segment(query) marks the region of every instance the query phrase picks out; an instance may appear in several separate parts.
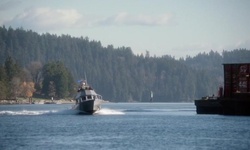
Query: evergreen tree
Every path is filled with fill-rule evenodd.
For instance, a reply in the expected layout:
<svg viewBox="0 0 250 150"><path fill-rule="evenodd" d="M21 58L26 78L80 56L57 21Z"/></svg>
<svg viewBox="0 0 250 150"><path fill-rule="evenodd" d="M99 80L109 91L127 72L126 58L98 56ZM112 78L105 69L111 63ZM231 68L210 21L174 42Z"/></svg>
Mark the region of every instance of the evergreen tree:
<svg viewBox="0 0 250 150"><path fill-rule="evenodd" d="M8 56L5 62L5 69L7 76L7 80L10 81L15 77L19 76L21 72L21 67L9 56Z"/></svg>
<svg viewBox="0 0 250 150"><path fill-rule="evenodd" d="M18 87L20 86L21 82L24 77L22 74L23 73L21 68L9 55L6 60L5 62L4 69L6 73L6 82L7 94L7 98L15 99L18 95L19 94L19 90Z"/></svg>
<svg viewBox="0 0 250 150"><path fill-rule="evenodd" d="M74 83L72 80L72 76L68 70L61 62L57 61L58 62L52 62L45 65L44 64L43 71L43 81L42 92L48 97L54 95L58 98L63 98L68 97L71 91L70 88L74 87Z"/></svg>
<svg viewBox="0 0 250 150"><path fill-rule="evenodd" d="M7 81L7 77L4 67L0 66L0 90L1 88L0 93L0 99L6 99L7 97L7 89L8 91L7 85L8 87Z"/></svg>

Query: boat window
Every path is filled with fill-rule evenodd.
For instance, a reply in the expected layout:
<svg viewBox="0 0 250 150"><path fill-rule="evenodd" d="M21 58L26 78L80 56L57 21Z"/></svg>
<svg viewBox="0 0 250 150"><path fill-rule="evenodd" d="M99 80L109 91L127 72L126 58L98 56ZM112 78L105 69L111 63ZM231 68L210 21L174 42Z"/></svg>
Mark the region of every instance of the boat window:
<svg viewBox="0 0 250 150"><path fill-rule="evenodd" d="M84 97L82 97L83 100L87 100L86 99L85 95Z"/></svg>
<svg viewBox="0 0 250 150"><path fill-rule="evenodd" d="M87 99L92 99L92 96L87 96Z"/></svg>

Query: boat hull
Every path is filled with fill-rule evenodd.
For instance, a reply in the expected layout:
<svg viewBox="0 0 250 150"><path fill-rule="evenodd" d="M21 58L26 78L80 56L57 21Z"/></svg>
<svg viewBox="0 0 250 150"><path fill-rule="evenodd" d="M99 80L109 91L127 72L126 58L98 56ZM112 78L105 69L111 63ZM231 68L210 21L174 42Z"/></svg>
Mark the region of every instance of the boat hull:
<svg viewBox="0 0 250 150"><path fill-rule="evenodd" d="M196 110L197 114L221 114L222 112L222 105L221 105L219 100L195 100Z"/></svg>
<svg viewBox="0 0 250 150"><path fill-rule="evenodd" d="M197 114L214 114L231 115L237 115L250 116L250 101L246 99L226 99L220 98L222 99L210 100L195 100L196 110Z"/></svg>
<svg viewBox="0 0 250 150"><path fill-rule="evenodd" d="M93 114L94 113L99 110L100 110L101 106L102 100L96 99L94 100L86 100L78 103L76 109L81 113Z"/></svg>

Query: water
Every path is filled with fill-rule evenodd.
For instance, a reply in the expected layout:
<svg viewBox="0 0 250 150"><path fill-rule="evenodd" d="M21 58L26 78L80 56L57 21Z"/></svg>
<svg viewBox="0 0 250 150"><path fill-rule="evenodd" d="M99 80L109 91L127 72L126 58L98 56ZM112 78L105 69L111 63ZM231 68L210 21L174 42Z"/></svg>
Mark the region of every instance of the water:
<svg viewBox="0 0 250 150"><path fill-rule="evenodd" d="M101 110L97 113L93 115L80 115L73 111L70 104L30 105L0 105L0 150L11 149L58 149L62 150L75 149L106 149L124 150L133 149L139 150L154 149L160 149L164 150L169 149L181 149L185 150L200 149L221 149L229 150L250 149L250 117L213 115L197 115L195 111L195 107L193 103L108 103L103 105Z"/></svg>

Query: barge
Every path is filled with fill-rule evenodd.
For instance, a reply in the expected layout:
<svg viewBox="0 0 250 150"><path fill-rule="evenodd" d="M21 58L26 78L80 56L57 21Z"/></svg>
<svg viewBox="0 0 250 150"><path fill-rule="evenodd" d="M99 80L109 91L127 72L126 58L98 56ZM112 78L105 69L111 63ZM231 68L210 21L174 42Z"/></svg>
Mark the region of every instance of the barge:
<svg viewBox="0 0 250 150"><path fill-rule="evenodd" d="M224 70L224 88L222 87L219 88L218 96L216 97L207 97L197 100L193 101L195 102L196 110L197 114L211 114L232 115L241 115L250 116L250 63L239 63L237 64L223 64Z"/></svg>

